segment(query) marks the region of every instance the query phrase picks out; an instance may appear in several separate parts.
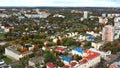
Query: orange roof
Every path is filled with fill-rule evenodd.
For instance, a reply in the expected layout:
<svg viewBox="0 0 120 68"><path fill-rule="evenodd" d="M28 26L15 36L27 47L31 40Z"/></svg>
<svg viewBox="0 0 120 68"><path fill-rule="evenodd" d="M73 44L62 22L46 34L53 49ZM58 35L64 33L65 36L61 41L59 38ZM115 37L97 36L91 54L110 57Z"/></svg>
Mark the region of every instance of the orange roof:
<svg viewBox="0 0 120 68"><path fill-rule="evenodd" d="M84 57L88 60L90 60L100 55L99 53L88 50L83 51L89 55L86 57Z"/></svg>
<svg viewBox="0 0 120 68"><path fill-rule="evenodd" d="M118 68L114 65L110 65L110 67L108 68Z"/></svg>

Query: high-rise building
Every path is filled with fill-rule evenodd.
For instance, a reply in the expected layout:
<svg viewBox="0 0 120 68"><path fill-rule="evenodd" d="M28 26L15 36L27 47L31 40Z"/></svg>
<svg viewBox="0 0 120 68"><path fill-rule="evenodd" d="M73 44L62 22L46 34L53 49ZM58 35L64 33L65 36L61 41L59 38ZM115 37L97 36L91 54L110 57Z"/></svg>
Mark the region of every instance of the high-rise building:
<svg viewBox="0 0 120 68"><path fill-rule="evenodd" d="M84 11L84 13L83 18L86 19L88 18L88 11Z"/></svg>
<svg viewBox="0 0 120 68"><path fill-rule="evenodd" d="M114 40L114 27L111 25L107 25L103 28L102 35L102 40L105 42L110 42Z"/></svg>

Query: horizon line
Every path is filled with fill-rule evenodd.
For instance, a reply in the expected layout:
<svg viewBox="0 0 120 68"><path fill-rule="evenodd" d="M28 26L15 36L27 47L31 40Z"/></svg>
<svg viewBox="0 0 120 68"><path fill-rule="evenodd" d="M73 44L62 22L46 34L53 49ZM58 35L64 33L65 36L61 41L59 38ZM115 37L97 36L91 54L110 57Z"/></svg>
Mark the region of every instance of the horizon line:
<svg viewBox="0 0 120 68"><path fill-rule="evenodd" d="M81 8L120 8L120 7L114 7L104 6L106 7L100 6L0 6L0 8L3 7L7 7L5 8L10 7L27 7L31 8L42 7L57 7L60 8L58 7L64 8L68 8L66 7L70 8L68 7L73 8L71 7L76 8L78 8L76 7Z"/></svg>

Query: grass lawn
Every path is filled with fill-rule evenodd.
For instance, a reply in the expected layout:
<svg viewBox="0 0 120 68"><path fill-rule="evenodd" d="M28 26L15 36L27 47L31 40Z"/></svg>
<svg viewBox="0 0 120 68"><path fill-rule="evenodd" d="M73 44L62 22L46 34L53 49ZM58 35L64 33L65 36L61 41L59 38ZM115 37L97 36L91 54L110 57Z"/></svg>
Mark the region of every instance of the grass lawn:
<svg viewBox="0 0 120 68"><path fill-rule="evenodd" d="M21 62L19 65L19 68L24 68L23 64Z"/></svg>
<svg viewBox="0 0 120 68"><path fill-rule="evenodd" d="M0 38L4 38L4 34L2 33L0 33Z"/></svg>
<svg viewBox="0 0 120 68"><path fill-rule="evenodd" d="M8 64L12 62L12 59L11 59L7 57L2 59L4 60L6 64Z"/></svg>

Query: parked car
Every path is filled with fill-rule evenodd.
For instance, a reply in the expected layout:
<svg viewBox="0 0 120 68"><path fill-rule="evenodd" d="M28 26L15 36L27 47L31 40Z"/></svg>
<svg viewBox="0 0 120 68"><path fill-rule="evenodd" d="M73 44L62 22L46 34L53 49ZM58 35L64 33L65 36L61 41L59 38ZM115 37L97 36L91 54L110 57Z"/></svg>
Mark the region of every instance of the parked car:
<svg viewBox="0 0 120 68"><path fill-rule="evenodd" d="M0 61L0 65L4 64L5 62L2 58Z"/></svg>
<svg viewBox="0 0 120 68"><path fill-rule="evenodd" d="M6 66L2 66L2 68L13 68L9 65L4 65Z"/></svg>

